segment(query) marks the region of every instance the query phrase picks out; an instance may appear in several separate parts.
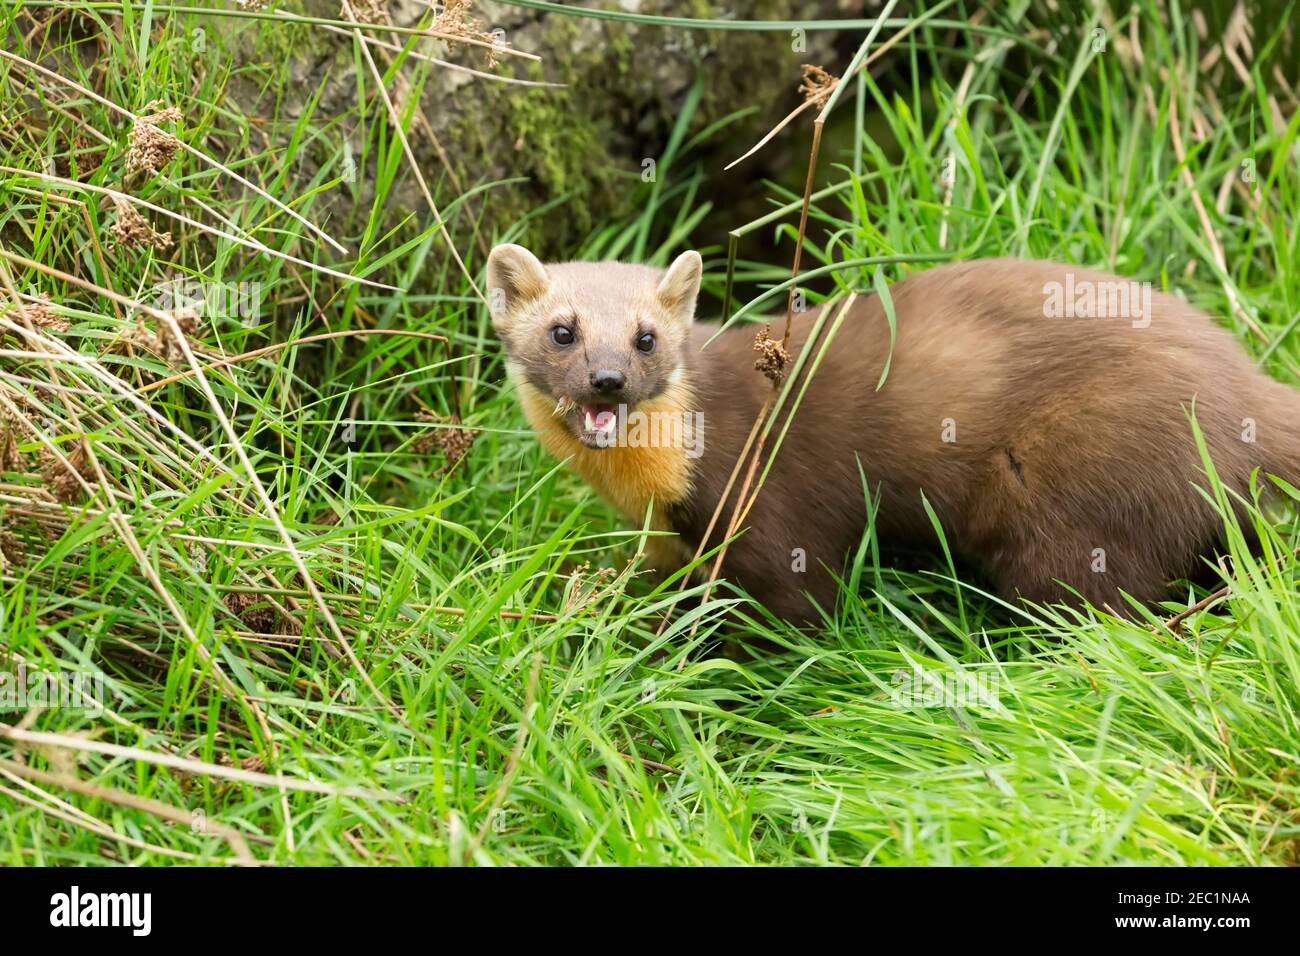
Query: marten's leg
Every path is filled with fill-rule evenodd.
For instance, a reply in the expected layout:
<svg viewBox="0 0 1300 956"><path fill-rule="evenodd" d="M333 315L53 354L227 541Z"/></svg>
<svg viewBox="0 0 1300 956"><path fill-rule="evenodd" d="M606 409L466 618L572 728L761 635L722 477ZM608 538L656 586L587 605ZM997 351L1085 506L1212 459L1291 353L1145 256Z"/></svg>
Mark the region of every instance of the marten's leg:
<svg viewBox="0 0 1300 956"><path fill-rule="evenodd" d="M695 550L678 534L654 534L646 538L644 570L650 574L655 581L662 581L678 571L690 562ZM682 581L678 587L688 587L688 582ZM693 572L692 577L698 572Z"/></svg>
<svg viewBox="0 0 1300 956"><path fill-rule="evenodd" d="M825 565L831 562L832 552L800 537L800 542L813 545L802 548L798 542L784 540L773 529L762 529L766 534L743 535L732 544L723 563L722 576L731 580L776 617L797 625L821 625L822 617L819 608L827 614L834 614L838 595L837 581ZM834 566L838 569L840 563L837 559Z"/></svg>

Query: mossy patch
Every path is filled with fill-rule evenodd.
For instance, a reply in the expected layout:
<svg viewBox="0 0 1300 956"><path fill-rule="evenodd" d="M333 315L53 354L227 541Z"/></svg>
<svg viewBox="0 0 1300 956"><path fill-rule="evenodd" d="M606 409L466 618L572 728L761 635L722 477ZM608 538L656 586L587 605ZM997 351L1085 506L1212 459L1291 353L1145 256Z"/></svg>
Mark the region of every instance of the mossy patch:
<svg viewBox="0 0 1300 956"><path fill-rule="evenodd" d="M643 160L660 157L686 93L700 71L706 71L701 100L690 126L692 132L748 106L764 107L720 136L716 145L722 152L748 145L778 118L770 103L797 102L794 92L806 54L793 52L790 36L782 32L701 31L593 21L548 15L523 31L544 62L511 61L501 69L521 77L565 83L565 89L540 89L481 82L457 88L459 118L450 127L446 146L472 180L526 176L530 183L492 191L486 210L487 225L515 223L540 205L569 196L555 213L529 223L521 239L545 255L568 251L597 224L628 213L637 197ZM706 0L657 0L641 5L644 13L699 17L717 16ZM799 13L792 0L757 0L744 16L759 18L787 18ZM492 157L491 165L477 165L474 157ZM755 162L746 177L766 172Z"/></svg>

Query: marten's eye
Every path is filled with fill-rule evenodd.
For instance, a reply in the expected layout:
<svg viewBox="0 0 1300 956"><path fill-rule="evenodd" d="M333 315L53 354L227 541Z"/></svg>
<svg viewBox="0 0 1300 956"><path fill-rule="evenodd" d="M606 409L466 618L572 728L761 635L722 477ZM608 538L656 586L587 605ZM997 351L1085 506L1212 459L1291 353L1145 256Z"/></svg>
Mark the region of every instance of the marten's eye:
<svg viewBox="0 0 1300 956"><path fill-rule="evenodd" d="M572 328L564 325L556 325L550 331L550 335L552 340L556 345L565 346L572 344L575 339L575 334Z"/></svg>
<svg viewBox="0 0 1300 956"><path fill-rule="evenodd" d="M643 353L649 353L653 351L656 343L656 339L653 333L647 332L641 334L636 340L636 348Z"/></svg>

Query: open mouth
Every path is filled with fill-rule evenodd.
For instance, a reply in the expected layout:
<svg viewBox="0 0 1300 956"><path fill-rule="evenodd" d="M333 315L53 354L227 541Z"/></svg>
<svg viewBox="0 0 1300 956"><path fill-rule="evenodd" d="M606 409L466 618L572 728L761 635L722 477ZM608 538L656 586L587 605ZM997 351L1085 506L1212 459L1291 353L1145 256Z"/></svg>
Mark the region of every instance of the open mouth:
<svg viewBox="0 0 1300 956"><path fill-rule="evenodd" d="M618 422L618 407L611 404L584 404L580 408L584 433L599 443L604 444L610 443L616 435Z"/></svg>

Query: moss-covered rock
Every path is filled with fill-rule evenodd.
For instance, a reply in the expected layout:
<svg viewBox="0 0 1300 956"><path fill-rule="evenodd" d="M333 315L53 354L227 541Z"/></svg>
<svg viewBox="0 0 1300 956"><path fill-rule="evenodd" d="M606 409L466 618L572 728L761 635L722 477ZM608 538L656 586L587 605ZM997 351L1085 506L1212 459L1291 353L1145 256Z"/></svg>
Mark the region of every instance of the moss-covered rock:
<svg viewBox="0 0 1300 956"><path fill-rule="evenodd" d="M835 64L837 31L809 32L801 47L787 31L698 30L569 16L481 0L472 9L486 30L501 30L515 48L542 56L542 62L507 57L490 69L505 76L566 84L563 88L524 87L475 77L443 67L430 66L420 105L430 131L417 122L410 139L430 182L445 180L463 187L521 177L528 181L491 188L470 210L490 236L499 233L545 203L568 196L558 213L529 221L523 238L549 255L566 250L597 223L629 210L640 184L644 161L660 157L693 82L701 77L700 103L691 120L692 133L746 107L759 108L711 140L720 162L740 153L797 102L801 63ZM274 95L276 110L291 117L307 109L323 82L316 123L355 110L358 86L353 45L345 35L307 28L290 54L291 89L274 91L252 85L231 91L236 99L253 97L260 104L240 104L250 112L266 108L266 97ZM861 14L861 4L848 0L750 0L736 15L759 20L837 18ZM719 6L706 0L620 0L621 10L656 15L718 18ZM487 68L483 49L429 42L420 47L425 53L478 69ZM388 6L395 23L413 23L428 8L422 0L393 0ZM406 173L392 200L426 217L417 186ZM338 17L338 0L300 0L292 4L315 16ZM769 170L762 159L747 165L737 178L746 184ZM423 65L411 59L403 72L414 79ZM338 138L332 137L318 149L338 149ZM251 48L240 55L260 58L266 51ZM365 209L365 182L358 184ZM389 87L400 98L401 82ZM360 141L349 148L359 156Z"/></svg>

